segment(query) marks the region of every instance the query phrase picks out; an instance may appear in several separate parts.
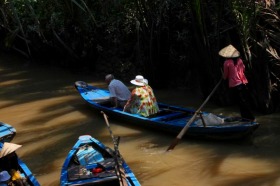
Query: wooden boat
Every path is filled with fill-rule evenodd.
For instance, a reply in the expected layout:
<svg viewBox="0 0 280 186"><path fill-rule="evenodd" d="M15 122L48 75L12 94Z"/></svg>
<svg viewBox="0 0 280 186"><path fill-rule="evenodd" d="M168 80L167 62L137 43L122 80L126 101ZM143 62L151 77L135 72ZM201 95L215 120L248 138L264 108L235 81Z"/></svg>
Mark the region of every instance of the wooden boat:
<svg viewBox="0 0 280 186"><path fill-rule="evenodd" d="M107 147L99 141L89 135L81 135L76 143L70 151L66 158L61 171L60 184L61 186L70 185L88 185L109 186L107 185L116 186L124 185L133 186L140 186L140 184L131 170L122 157L116 157L115 152L111 149ZM120 179L116 165L120 165L119 170L122 170L124 176L123 177L126 184L122 184L119 179Z"/></svg>
<svg viewBox="0 0 280 186"><path fill-rule="evenodd" d="M9 142L13 139L16 134L16 129L10 125L2 122L0 122L0 142Z"/></svg>
<svg viewBox="0 0 280 186"><path fill-rule="evenodd" d="M1 142L0 145L0 169L8 171L11 176L13 175L12 172L16 172L15 177L19 178L21 179L17 179L17 183L19 184L20 183L24 185L36 186L40 186L39 182L37 180L25 163L18 157L15 151L18 148L22 146L20 145L19 145L7 142Z"/></svg>
<svg viewBox="0 0 280 186"><path fill-rule="evenodd" d="M177 135L184 127L194 114L196 110L166 104L162 103L158 103L160 110L160 112L155 115L149 117L145 117L135 114L124 112L119 108L113 108L109 100L109 91L106 89L102 89L88 84L82 81L77 81L75 84L76 89L84 100L92 107L98 111L103 111L110 116L123 121L129 122L133 124L153 128ZM206 112L201 112L190 125L186 133L186 136L192 137L212 139L239 139L250 136L259 126L259 123L236 117L229 117L221 115L216 115Z"/></svg>

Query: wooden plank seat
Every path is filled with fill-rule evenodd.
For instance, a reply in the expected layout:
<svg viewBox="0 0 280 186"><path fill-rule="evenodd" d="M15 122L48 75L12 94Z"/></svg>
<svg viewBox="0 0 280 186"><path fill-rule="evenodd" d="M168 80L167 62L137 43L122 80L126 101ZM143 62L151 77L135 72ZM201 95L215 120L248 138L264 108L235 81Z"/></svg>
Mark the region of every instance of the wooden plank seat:
<svg viewBox="0 0 280 186"><path fill-rule="evenodd" d="M149 117L151 119L149 120L156 121L166 121L171 119L183 117L187 116L187 113L183 112L176 111L172 111L168 110L168 114L166 110L161 110L160 112L156 114Z"/></svg>

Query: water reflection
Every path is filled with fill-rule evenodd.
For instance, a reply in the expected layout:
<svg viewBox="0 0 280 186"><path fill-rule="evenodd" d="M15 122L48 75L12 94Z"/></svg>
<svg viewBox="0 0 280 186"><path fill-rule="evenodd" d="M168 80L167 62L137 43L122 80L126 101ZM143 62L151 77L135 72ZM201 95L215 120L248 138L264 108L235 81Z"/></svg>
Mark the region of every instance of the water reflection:
<svg viewBox="0 0 280 186"><path fill-rule="evenodd" d="M79 97L73 85L75 81L82 80L92 84L106 86L103 81L91 76L71 74L56 68L29 67L28 71L12 57L1 59L0 71L1 75L0 83L1 87L0 95L1 121L13 125L18 132L13 142L24 145L18 151L18 155L22 158L34 173L42 185L59 185L61 167L67 154L77 139L79 135L90 134L112 148L113 146L111 138L101 114L94 111ZM261 125L249 140L243 141L223 142L189 139L185 138L170 152L164 152L175 137L152 129L141 128L130 123L121 123L109 117L109 122L115 136L121 136L120 151L136 175L143 186L191 186L195 185L200 186L209 185L213 186L260 185L280 186L280 159L279 155L280 131L279 123L280 119L279 112L275 114L257 117ZM188 93L183 90L174 91L168 90L155 90L158 100L177 105L198 108L202 102L199 96ZM228 115L238 115L238 110L234 108L220 108L210 103L205 106L206 111Z"/></svg>

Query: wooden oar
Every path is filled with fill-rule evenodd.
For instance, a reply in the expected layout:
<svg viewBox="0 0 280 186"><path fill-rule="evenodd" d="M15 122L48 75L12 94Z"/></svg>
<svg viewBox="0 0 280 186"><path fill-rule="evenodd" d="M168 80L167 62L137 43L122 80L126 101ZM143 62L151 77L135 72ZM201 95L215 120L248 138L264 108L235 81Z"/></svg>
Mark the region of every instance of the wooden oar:
<svg viewBox="0 0 280 186"><path fill-rule="evenodd" d="M109 124L108 120L108 116L102 111L101 112L103 115L107 125L107 127L109 131L114 144L114 151L115 167L116 173L119 180L120 186L128 186L128 184L126 180L126 177L124 169L122 166L122 161L117 158L121 156L118 149L119 139L119 137L117 141L115 138Z"/></svg>
<svg viewBox="0 0 280 186"><path fill-rule="evenodd" d="M222 77L220 80L209 95L200 107L197 109L192 117L187 123L177 136L175 139L168 148L167 151L170 151L174 149L175 147L179 142L179 141L187 131L190 125L194 120L204 106L209 100L210 98L214 93L222 81L223 79Z"/></svg>

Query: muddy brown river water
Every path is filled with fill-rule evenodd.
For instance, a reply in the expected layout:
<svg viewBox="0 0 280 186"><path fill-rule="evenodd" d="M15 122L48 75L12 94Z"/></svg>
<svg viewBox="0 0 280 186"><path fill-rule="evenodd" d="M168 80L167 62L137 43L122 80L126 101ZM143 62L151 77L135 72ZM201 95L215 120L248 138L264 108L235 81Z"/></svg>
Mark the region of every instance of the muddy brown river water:
<svg viewBox="0 0 280 186"><path fill-rule="evenodd" d="M101 141L106 145L113 148L112 140L103 117L100 113L96 112L86 104L78 94L73 86L75 81L80 80L85 81L91 84L106 87L102 77L98 78L87 75L75 74L53 67L26 67L18 58L0 54L0 121L10 124L16 128L17 134L12 142L23 145L17 152L20 158L27 164L42 186L54 186L59 185L61 167L67 154L76 141L79 135L89 134ZM268 115L257 114L257 120L262 124L249 139L237 142L222 142L203 140L198 140L183 138L172 152L164 152L176 136L162 133L158 131L134 126L130 123L121 123L109 117L109 120L114 135L121 137L119 149L124 158L134 172L142 186L252 186L280 186L280 113L275 113ZM197 109L203 101L198 95L193 95L184 90L173 91L169 90L154 90L158 101ZM233 107L222 108L209 102L205 107L205 111L230 115L238 115L238 110Z"/></svg>

